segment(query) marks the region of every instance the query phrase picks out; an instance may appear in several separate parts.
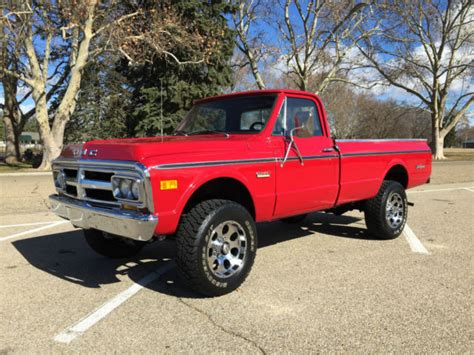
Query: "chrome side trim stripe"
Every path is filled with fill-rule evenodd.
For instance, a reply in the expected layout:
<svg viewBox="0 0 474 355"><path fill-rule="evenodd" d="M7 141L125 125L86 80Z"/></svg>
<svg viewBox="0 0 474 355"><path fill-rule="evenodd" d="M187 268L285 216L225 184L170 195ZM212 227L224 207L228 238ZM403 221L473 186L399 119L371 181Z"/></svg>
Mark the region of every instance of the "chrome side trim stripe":
<svg viewBox="0 0 474 355"><path fill-rule="evenodd" d="M197 162L181 163L163 164L152 166L151 169L164 170L172 169L189 168L199 167L218 166L239 164L243 164L262 163L276 162L276 158L263 158L261 159L254 159L232 160L217 161Z"/></svg>
<svg viewBox="0 0 474 355"><path fill-rule="evenodd" d="M336 139L336 142L348 142L346 143L356 142L401 142L399 141L406 142L425 142L428 140L426 139L418 139L414 138L402 139L398 139L389 138L385 139Z"/></svg>
<svg viewBox="0 0 474 355"><path fill-rule="evenodd" d="M278 162L281 158L263 158L261 159L253 159L231 160L216 161L196 162L189 162L165 164L161 164L150 167L150 169L164 170L177 169L190 168L203 167L247 164L258 163L267 163ZM364 156L381 155L402 154L425 153L431 153L431 150L412 150L408 151L400 151L380 152L358 153L350 153L342 154L341 157L351 157ZM304 160L333 159L339 156L332 154L330 155L303 156ZM289 161L299 160L299 157L290 157Z"/></svg>
<svg viewBox="0 0 474 355"><path fill-rule="evenodd" d="M341 157L352 157L367 156L382 155L403 154L425 153L431 153L431 150L409 150L407 151L399 151L381 152L377 152L357 153L345 153L341 154Z"/></svg>
<svg viewBox="0 0 474 355"><path fill-rule="evenodd" d="M263 163L274 163L279 161L279 158L264 158L260 159L254 159L232 160L218 161L196 162L184 163L162 164L153 166L152 169L163 170L189 168L202 167L217 166L242 164ZM337 158L337 155L321 155L319 156L307 156L302 158L309 160ZM292 157L287 160L300 160L296 157Z"/></svg>

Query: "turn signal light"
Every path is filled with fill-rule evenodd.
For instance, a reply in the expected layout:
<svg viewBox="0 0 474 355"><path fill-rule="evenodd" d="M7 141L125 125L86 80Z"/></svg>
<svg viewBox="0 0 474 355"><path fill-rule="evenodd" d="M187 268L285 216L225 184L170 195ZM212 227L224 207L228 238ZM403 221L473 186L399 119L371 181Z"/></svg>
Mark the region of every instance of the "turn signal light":
<svg viewBox="0 0 474 355"><path fill-rule="evenodd" d="M161 181L160 182L160 189L163 190L168 190L177 189L178 187L178 181L176 180L163 180Z"/></svg>

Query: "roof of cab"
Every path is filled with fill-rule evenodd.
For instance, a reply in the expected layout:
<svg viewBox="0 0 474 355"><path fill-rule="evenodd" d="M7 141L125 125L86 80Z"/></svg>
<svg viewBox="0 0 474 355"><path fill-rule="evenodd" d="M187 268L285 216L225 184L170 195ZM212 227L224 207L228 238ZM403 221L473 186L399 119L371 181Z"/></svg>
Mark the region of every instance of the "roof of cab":
<svg viewBox="0 0 474 355"><path fill-rule="evenodd" d="M195 100L194 103L198 103L222 98L240 96L256 95L273 94L293 94L309 96L314 97L318 96L313 93L304 91L288 89L265 89L263 90L254 90L238 92L208 97L201 99Z"/></svg>

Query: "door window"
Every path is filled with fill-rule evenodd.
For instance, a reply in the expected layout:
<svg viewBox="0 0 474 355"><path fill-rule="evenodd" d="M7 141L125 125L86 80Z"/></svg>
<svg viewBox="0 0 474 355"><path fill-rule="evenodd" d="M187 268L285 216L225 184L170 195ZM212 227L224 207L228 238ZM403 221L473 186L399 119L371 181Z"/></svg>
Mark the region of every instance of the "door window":
<svg viewBox="0 0 474 355"><path fill-rule="evenodd" d="M273 134L278 135L289 135L291 130L297 127L301 127L301 129L295 130L293 134L297 137L304 138L318 136L323 136L317 108L314 102L310 100L297 98L285 98L280 110L274 129Z"/></svg>

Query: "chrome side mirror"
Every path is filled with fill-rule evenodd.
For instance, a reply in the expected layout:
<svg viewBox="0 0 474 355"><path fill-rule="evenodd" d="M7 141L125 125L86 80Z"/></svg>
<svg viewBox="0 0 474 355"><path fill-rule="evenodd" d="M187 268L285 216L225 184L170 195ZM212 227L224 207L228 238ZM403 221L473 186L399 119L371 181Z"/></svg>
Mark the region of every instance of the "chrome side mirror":
<svg viewBox="0 0 474 355"><path fill-rule="evenodd" d="M294 146L296 152L302 166L304 165L304 160L294 139L294 132L298 130L306 128L303 126L305 125L297 127L296 127L290 130L289 139L289 143L283 160L281 163L281 167L283 167L288 158L291 147Z"/></svg>

